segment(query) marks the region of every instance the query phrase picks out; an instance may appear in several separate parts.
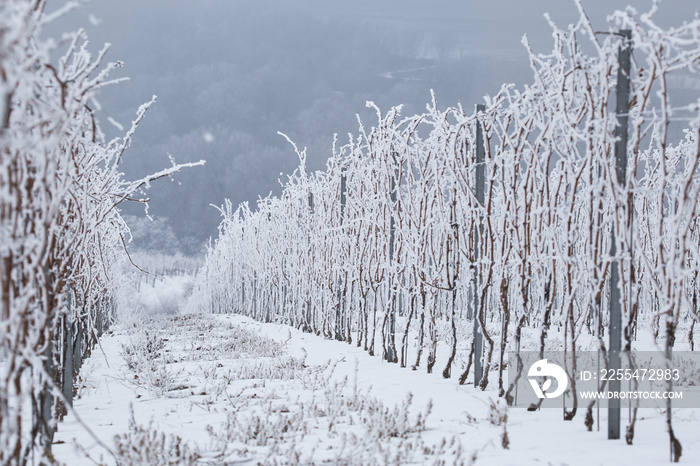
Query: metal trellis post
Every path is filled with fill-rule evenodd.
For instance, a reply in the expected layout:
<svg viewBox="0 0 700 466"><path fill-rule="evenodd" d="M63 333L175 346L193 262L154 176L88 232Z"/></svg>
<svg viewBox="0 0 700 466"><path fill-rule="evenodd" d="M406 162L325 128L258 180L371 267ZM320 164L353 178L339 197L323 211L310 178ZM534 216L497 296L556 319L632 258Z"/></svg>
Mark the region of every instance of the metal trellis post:
<svg viewBox="0 0 700 466"><path fill-rule="evenodd" d="M623 42L619 49L619 63L616 93L616 112L618 123L615 129L616 142L615 147L616 167L618 182L622 188L626 185L628 125L630 82L631 30L622 30L618 32L623 38ZM622 258L616 259L617 251L615 229L615 220L613 226L611 246L611 256L618 266L611 267L609 312L610 311L609 340L609 369L614 370L620 369L621 365L620 353L621 349L622 306L621 285L620 281L622 274ZM608 439L620 439L620 398L611 398L608 405ZM621 381L612 379L609 383L609 391L614 392L619 392L621 385Z"/></svg>
<svg viewBox="0 0 700 466"><path fill-rule="evenodd" d="M473 329L474 353L474 386L478 387L481 382L483 375L482 361L483 343L483 336L480 327L479 319L480 301L479 291L480 289L480 268L479 264L480 242L480 235L482 231L482 217L480 213L477 229L474 238L475 273L474 282L474 291L472 296L473 304L473 316L474 320ZM481 122L477 119L476 126L476 180L475 193L480 206L484 206L485 200L484 186L485 184L485 152L483 130ZM481 113L485 111L485 107L482 103L476 106L477 113Z"/></svg>

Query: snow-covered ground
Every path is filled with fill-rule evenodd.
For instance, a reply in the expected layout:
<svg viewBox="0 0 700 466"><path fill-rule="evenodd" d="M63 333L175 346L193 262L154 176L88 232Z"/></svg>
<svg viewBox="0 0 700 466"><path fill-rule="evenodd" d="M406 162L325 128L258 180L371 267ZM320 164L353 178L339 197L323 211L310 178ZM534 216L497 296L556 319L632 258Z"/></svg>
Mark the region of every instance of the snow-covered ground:
<svg viewBox="0 0 700 466"><path fill-rule="evenodd" d="M500 465L655 465L667 463L669 451L663 412L653 409L641 410L633 446L607 439L605 410L601 410L601 429L587 433L581 409L572 422L563 422L561 410L530 411L505 407L493 389L480 392L471 385L459 386L456 380L399 367L372 356L356 346L329 340L278 324L264 324L236 315L188 315L165 315L121 325L105 335L81 371L80 389L74 407L83 424L72 413L59 425L54 450L57 459L71 465L118 462L108 448L125 464L308 464L467 464ZM683 445L683 464L700 464L700 410L674 410L674 428ZM502 445L507 430L508 449Z"/></svg>

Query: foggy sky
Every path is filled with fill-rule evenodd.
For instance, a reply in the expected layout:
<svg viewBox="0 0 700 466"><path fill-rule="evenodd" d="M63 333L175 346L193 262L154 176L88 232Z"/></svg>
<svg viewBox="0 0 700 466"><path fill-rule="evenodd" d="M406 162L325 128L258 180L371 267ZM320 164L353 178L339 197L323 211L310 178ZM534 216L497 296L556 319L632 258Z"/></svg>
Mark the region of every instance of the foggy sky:
<svg viewBox="0 0 700 466"><path fill-rule="evenodd" d="M280 130L309 151L309 169L323 169L336 132L341 143L357 130L357 113L369 127L374 123L372 112L365 109L365 101L374 101L384 110L403 103L405 116L423 111L433 88L440 108L462 104L467 110L499 90L502 83L522 85L532 80L521 38L525 33L536 50L546 54L551 48L551 31L543 16L546 11L560 27L578 18L573 0L493 0L478 2L466 0L189 0L94 0L49 28L49 34L85 27L95 52L106 42L113 44L107 60L125 62L118 76L130 76L130 81L105 89L100 97L102 129L111 137L122 134L106 120L109 115L127 129L139 105L157 95L157 101L136 133L132 146L123 157L126 176L136 178L169 165L168 152L179 162L207 159L206 167L193 168L154 185L146 194L152 199L150 214L166 219L185 248L194 251L216 232L220 214L208 204L221 205L227 197L235 204L280 192L280 174L289 175L299 164L293 149L276 133ZM697 10L697 0L664 1L656 20L664 24L677 24ZM606 15L629 2L614 0L583 0L583 4L596 27L607 31ZM646 12L652 1L634 1L636 9ZM125 207L125 213L142 215L143 207Z"/></svg>

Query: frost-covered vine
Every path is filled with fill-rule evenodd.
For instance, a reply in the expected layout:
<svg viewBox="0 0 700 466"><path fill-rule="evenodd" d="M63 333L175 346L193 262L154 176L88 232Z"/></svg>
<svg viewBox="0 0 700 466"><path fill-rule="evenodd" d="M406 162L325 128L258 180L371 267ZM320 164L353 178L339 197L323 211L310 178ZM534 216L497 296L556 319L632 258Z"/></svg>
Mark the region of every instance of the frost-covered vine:
<svg viewBox="0 0 700 466"><path fill-rule="evenodd" d="M670 76L697 76L700 63L700 19L696 16L679 27L664 29L653 23L656 7L642 16L631 8L611 14L609 33L597 33L579 4L580 20L564 30L552 23L554 46L549 54L536 54L525 40L534 80L522 90L505 84L497 95L486 99L484 112L469 112L460 106L441 111L433 98L423 114L402 118L400 106L383 113L377 107L375 127L364 126L343 145L336 144L324 172L307 173L305 152L297 149L301 165L285 184L282 196L262 198L256 207L224 205L219 235L207 255L192 302L213 313L241 313L264 321L280 320L318 335L354 343L404 366L434 368L439 342L447 348L443 377L452 376L459 355L469 363L459 379L464 384L473 361L472 330L475 318L484 337L484 369L498 371L499 394L507 393L502 372L506 350L565 348L573 353L586 344L605 350L611 285L621 289L627 348L632 344L641 325L653 332L660 347L672 347L682 327L692 348L696 322L700 251L698 222L700 117L699 102L678 102L668 82ZM634 56L631 74L627 179L617 180L615 157L615 88L618 77L618 50L625 39L619 30L630 30ZM476 198L477 125L482 125L485 139L485 201ZM620 283L610 284L611 269L618 260L623 264ZM687 128L683 140L670 142L683 125ZM485 389L491 379L483 377L480 388ZM576 416L576 404L565 416ZM524 331L534 336L526 341Z"/></svg>
<svg viewBox="0 0 700 466"><path fill-rule="evenodd" d="M109 75L119 63L103 64L107 46L94 56L88 51L86 34L80 30L69 36L67 45L61 46L40 36L41 26L76 6L72 3L53 13L46 13L46 2L10 0L0 3L0 464L25 464L29 461L51 462L51 441L56 422L64 408L64 397L65 369L70 357L67 348L94 346L99 334L114 318L115 266L122 256L128 228L119 215L119 203L138 194L139 189L153 180L177 172L181 164L135 182L125 181L119 169L121 157L150 103L140 108L131 128L124 137L106 142L95 116L95 97L99 88L111 83Z"/></svg>

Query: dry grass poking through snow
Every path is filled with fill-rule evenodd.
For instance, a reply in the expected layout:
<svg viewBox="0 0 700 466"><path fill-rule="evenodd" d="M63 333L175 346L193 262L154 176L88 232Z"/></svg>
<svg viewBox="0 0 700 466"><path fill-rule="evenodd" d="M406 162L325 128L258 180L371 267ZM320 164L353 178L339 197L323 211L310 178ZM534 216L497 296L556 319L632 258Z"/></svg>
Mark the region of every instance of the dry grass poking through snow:
<svg viewBox="0 0 700 466"><path fill-rule="evenodd" d="M116 455L120 464L174 465L179 464L225 464L243 461L253 464L462 464L472 462L471 458L461 458L461 446L455 438L445 439L437 445L430 444L422 438L432 406L414 407L410 396L393 406L375 398L369 390L358 390L354 381L334 376L335 364L309 365L304 359L287 355L283 344L207 315L158 316L124 332L121 352L125 362L124 380L135 387L137 395L163 401L171 400L200 414L189 431L198 433L190 439L182 431L164 432L152 424L140 425L132 418L128 432L116 437Z"/></svg>

